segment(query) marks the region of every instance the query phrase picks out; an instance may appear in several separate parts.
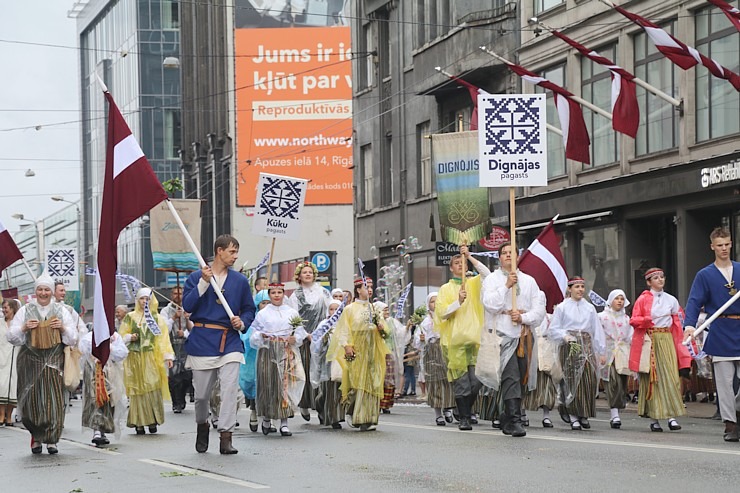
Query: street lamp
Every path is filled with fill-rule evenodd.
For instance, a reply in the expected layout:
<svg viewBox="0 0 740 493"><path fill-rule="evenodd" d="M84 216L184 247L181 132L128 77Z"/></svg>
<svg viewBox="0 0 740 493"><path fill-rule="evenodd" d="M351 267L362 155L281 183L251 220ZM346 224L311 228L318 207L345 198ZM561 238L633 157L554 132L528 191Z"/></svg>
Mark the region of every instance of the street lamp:
<svg viewBox="0 0 740 493"><path fill-rule="evenodd" d="M24 214L20 213L14 213L11 217L20 221L33 224L36 234L36 246L37 252L36 256L39 267L39 274L43 274L43 265L42 256L45 251L44 247L43 228L43 221L38 221L25 218Z"/></svg>

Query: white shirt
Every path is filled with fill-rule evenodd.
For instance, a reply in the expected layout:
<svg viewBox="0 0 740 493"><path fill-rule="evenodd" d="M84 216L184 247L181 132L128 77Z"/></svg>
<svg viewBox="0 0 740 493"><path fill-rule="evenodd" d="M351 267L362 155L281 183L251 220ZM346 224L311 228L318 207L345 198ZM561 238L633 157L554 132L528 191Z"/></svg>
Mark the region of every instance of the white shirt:
<svg viewBox="0 0 740 493"><path fill-rule="evenodd" d="M328 304L331 298L331 293L321 285L315 282L310 287L302 286L303 294L307 304L314 305L322 301L325 306L325 311L328 311ZM288 299L286 300L290 306L297 310L298 310L299 306L297 295L297 291L294 291Z"/></svg>
<svg viewBox="0 0 740 493"><path fill-rule="evenodd" d="M30 304L22 306L11 322L7 336L8 342L16 346L21 346L25 344L30 331L26 332L21 331L26 320L26 309ZM71 314L64 306L60 306L61 309L57 310L61 317L62 324L61 337L63 344L70 346L76 346L78 339L78 335L77 325ZM52 309L52 305L59 305L55 302L51 302L45 306L41 306L36 302L31 302L38 307L39 312L42 317L46 317Z"/></svg>
<svg viewBox="0 0 740 493"><path fill-rule="evenodd" d="M539 289L534 278L517 270L518 283L512 288L507 288L506 284L509 274L502 269L498 269L483 280L482 299L485 310L485 316L484 327L488 330L495 329L499 335L515 338L521 337L521 324L526 325L534 329L541 324L545 316L545 296ZM512 290L518 288L517 309L522 313L522 324L513 323L509 313L512 308Z"/></svg>
<svg viewBox="0 0 740 493"><path fill-rule="evenodd" d="M251 327L253 331L250 337L250 344L252 348L259 349L267 346L267 340L261 336L266 335L272 337L287 337L292 334L296 337L295 347L299 347L307 336L304 328L300 325L294 329L289 323L292 318L299 316L298 312L293 308L285 304L278 306L271 304L265 307L258 312L253 322Z"/></svg>
<svg viewBox="0 0 740 493"><path fill-rule="evenodd" d="M653 302L651 310L651 317L654 327L671 327L672 323L672 315L678 314L680 309L677 299L671 295L663 291L658 292L651 289L651 292L653 296Z"/></svg>
<svg viewBox="0 0 740 493"><path fill-rule="evenodd" d="M578 301L568 298L555 308L546 336L558 342L565 340L566 336L581 332L585 332L591 335L595 353L603 354L605 349L605 337L603 329L597 315L595 308L583 298Z"/></svg>

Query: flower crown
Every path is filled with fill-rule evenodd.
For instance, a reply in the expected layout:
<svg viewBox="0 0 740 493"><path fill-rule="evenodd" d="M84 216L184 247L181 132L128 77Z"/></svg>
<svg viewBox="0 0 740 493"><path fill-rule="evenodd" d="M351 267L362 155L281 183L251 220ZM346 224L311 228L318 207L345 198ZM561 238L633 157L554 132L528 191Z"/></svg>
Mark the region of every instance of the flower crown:
<svg viewBox="0 0 740 493"><path fill-rule="evenodd" d="M305 261L298 264L294 272L294 281L299 283L300 278L300 274L302 270L306 267L311 267L315 279L318 275L318 270L315 264L309 261Z"/></svg>

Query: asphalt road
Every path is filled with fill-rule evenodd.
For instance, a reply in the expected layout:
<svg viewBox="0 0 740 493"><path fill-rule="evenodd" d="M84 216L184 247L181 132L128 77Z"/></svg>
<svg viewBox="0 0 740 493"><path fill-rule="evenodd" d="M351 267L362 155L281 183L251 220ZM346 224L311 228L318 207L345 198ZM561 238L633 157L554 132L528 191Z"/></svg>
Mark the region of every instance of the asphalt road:
<svg viewBox="0 0 740 493"><path fill-rule="evenodd" d="M218 434L212 430L210 452L198 455L194 449L195 430L192 405L180 416L167 412L166 422L155 435L135 436L129 428L106 449L96 449L90 444L91 431L80 427L80 403L76 401L68 414L59 455L30 455L28 433L20 428L0 428L0 475L3 492L143 492L200 491L239 492L261 489L284 491L376 492L381 491L417 492L527 491L572 492L576 490L613 492L638 491L664 492L701 491L737 491L740 480L740 444L722 442L723 424L706 418L715 411L711 404L689 404L689 416L681 419L682 431L659 433L648 432L648 421L630 412L624 413L622 430L611 430L608 421L608 412L601 411L588 431L574 432L556 417L554 429L542 429L540 413L530 413L531 426L526 438L509 438L483 421L470 432L459 432L455 426L436 427L431 410L423 404L397 404L390 415L382 415L378 431L362 433L353 429L333 430L319 426L314 415L310 424L298 417L291 420L292 438L249 432L246 411L240 412L241 425L233 436L239 455L222 457L218 452Z"/></svg>

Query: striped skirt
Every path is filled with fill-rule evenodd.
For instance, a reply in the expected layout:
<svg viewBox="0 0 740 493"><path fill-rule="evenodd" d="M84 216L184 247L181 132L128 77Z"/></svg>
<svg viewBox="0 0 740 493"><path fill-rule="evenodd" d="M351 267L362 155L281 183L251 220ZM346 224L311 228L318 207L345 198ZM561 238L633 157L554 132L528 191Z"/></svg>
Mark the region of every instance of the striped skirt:
<svg viewBox="0 0 740 493"><path fill-rule="evenodd" d="M616 370L614 363L612 363L609 368L609 380L605 384L608 402L610 408L623 409L626 407L626 403L630 400L627 392L628 376L619 374Z"/></svg>
<svg viewBox="0 0 740 493"><path fill-rule="evenodd" d="M358 427L364 424L377 426L380 406L380 398L366 392L360 389L352 389L346 398L345 403L345 413L351 416L351 427Z"/></svg>
<svg viewBox="0 0 740 493"><path fill-rule="evenodd" d="M23 345L18 352L17 366L18 376L18 402L23 424L37 442L52 444L58 443L63 428L65 415L64 386L62 371L64 366L64 345L60 344L49 349L38 349Z"/></svg>
<svg viewBox="0 0 740 493"><path fill-rule="evenodd" d="M557 389L551 378L550 374L542 371L537 371L537 385L536 389L527 392L523 400L522 404L525 409L531 411L535 411L541 408L554 409L557 401Z"/></svg>
<svg viewBox="0 0 740 493"><path fill-rule="evenodd" d="M499 418L502 412L501 394L490 387L483 386L478 393L478 395L472 409L473 413L478 415L481 420L493 421Z"/></svg>
<svg viewBox="0 0 740 493"><path fill-rule="evenodd" d="M595 399L597 391L598 380L592 358L593 353L590 334L582 333L577 336L581 349L577 351L573 351L570 343L562 343L559 348L559 356L563 373L563 379L561 383L561 400L570 395L570 400L560 403L559 410L561 414L565 413L577 417L594 417L596 413Z"/></svg>
<svg viewBox="0 0 740 493"><path fill-rule="evenodd" d="M344 408L341 404L341 393L340 388L341 382L329 381L321 381L316 398L316 403L317 409L320 415L322 424L329 425L344 421Z"/></svg>
<svg viewBox="0 0 740 493"><path fill-rule="evenodd" d="M101 407L97 407L96 398L95 367L85 362L83 374L83 397L82 420L82 425L89 428L106 433L113 433L115 429L114 415L110 400Z"/></svg>
<svg viewBox="0 0 740 493"><path fill-rule="evenodd" d="M304 386L303 391L298 407L305 409L317 409L315 401L316 397L316 390L312 385L308 384ZM311 356L310 347L310 341L306 340L300 347L300 352L302 364L304 369L310 369Z"/></svg>
<svg viewBox="0 0 740 493"><path fill-rule="evenodd" d="M267 347L259 349L257 360L257 401L256 406L257 414L267 419L281 419L292 418L294 414L293 408L296 403L292 400L291 395L297 399L295 385L300 382L292 381L292 375L299 373L296 367L299 361L291 361L291 358L298 359L290 348L286 349L285 343L280 341L269 341Z"/></svg>
<svg viewBox="0 0 740 493"><path fill-rule="evenodd" d="M455 398L451 383L447 380L447 366L444 358L439 340L425 344L422 360L427 388L427 404L433 408L441 408L445 409L455 407Z"/></svg>
<svg viewBox="0 0 740 493"><path fill-rule="evenodd" d="M676 352L672 334L668 332L654 332L652 336L652 349L655 354L655 380L652 384L652 395L650 396L651 374L639 374L638 412L640 416L655 419L663 419L685 415L685 410L680 390Z"/></svg>

